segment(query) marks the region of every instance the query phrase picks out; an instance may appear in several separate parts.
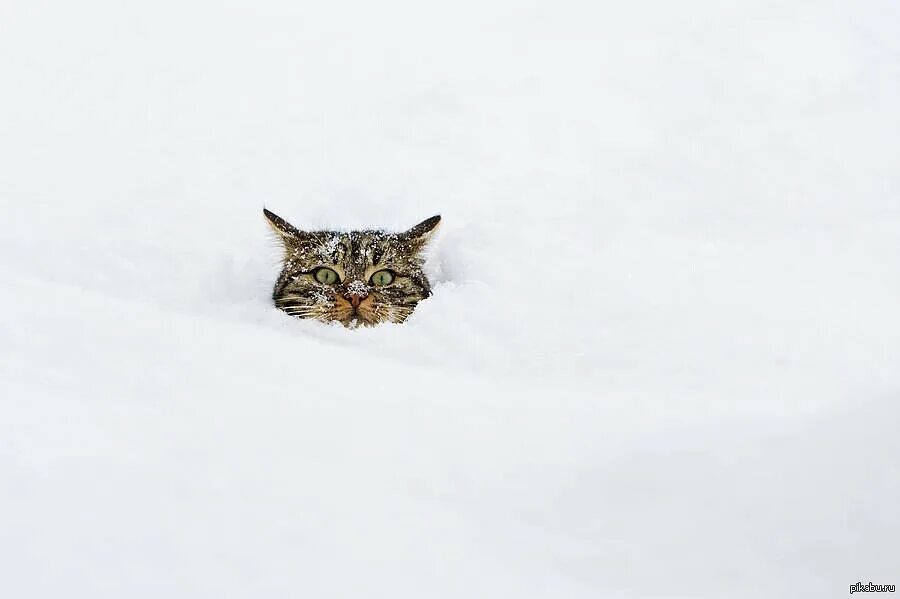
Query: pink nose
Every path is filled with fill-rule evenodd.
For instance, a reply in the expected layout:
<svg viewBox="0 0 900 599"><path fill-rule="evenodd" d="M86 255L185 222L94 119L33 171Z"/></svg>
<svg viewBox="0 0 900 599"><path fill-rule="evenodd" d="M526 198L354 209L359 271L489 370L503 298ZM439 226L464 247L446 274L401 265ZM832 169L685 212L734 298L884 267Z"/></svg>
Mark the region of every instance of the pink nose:
<svg viewBox="0 0 900 599"><path fill-rule="evenodd" d="M358 307L361 302L367 296L356 295L355 293L350 295L346 295L345 297L351 304L354 309Z"/></svg>

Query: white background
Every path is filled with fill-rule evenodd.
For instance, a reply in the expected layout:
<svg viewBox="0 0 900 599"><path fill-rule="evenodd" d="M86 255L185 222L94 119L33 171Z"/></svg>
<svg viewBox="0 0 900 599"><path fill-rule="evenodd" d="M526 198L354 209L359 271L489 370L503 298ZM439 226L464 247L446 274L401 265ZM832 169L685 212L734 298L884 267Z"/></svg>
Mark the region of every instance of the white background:
<svg viewBox="0 0 900 599"><path fill-rule="evenodd" d="M5 0L0 10L0 596L12 598L329 598L845 597L856 582L900 583L900 406L900 6L895 0L480 2L53 2ZM444 220L429 263L436 292L405 325L353 331L287 318L269 303L280 253L260 214L264 205L300 227L408 227L438 212Z"/></svg>

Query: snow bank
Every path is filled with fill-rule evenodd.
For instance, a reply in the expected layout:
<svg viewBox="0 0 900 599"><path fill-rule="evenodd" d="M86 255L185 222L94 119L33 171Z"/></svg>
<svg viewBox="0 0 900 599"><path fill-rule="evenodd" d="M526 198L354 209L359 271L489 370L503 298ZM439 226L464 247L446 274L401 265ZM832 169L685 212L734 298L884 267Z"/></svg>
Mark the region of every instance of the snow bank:
<svg viewBox="0 0 900 599"><path fill-rule="evenodd" d="M255 3L5 3L0 9L0 203L0 309L0 590L8 597L749 597L840 596L858 580L895 584L900 491L898 459L900 209L897 9L892 2L690 2L580 3L316 4L269 0ZM279 253L260 215L263 204L299 226L405 228L437 212L445 218L429 264L436 292L405 325L353 331L288 318L269 304Z"/></svg>

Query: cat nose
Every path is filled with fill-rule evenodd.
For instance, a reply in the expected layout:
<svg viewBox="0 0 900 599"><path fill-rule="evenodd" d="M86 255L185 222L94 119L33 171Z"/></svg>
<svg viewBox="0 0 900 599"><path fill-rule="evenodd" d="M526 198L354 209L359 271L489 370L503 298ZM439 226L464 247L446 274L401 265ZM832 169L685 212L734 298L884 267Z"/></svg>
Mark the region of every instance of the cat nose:
<svg viewBox="0 0 900 599"><path fill-rule="evenodd" d="M354 294L349 294L345 295L345 299L347 299L351 304L353 308L357 308L363 299L364 300L368 295L363 295L352 293Z"/></svg>

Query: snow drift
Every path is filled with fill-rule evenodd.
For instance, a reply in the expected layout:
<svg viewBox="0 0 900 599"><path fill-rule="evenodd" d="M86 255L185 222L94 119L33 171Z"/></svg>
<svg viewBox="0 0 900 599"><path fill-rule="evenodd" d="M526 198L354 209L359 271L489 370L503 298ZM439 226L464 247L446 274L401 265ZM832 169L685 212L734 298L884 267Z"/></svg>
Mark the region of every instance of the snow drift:
<svg viewBox="0 0 900 599"><path fill-rule="evenodd" d="M896 583L900 439L897 435L900 237L898 10L894 2L636 2L315 4L271 0L253 3L5 2L0 9L0 203L0 394L0 593L7 597L747 597L842 596L854 582ZM436 291L404 325L352 331L291 319L270 306L279 255L260 214L264 204L298 226L405 228L437 212L445 219L429 263Z"/></svg>

